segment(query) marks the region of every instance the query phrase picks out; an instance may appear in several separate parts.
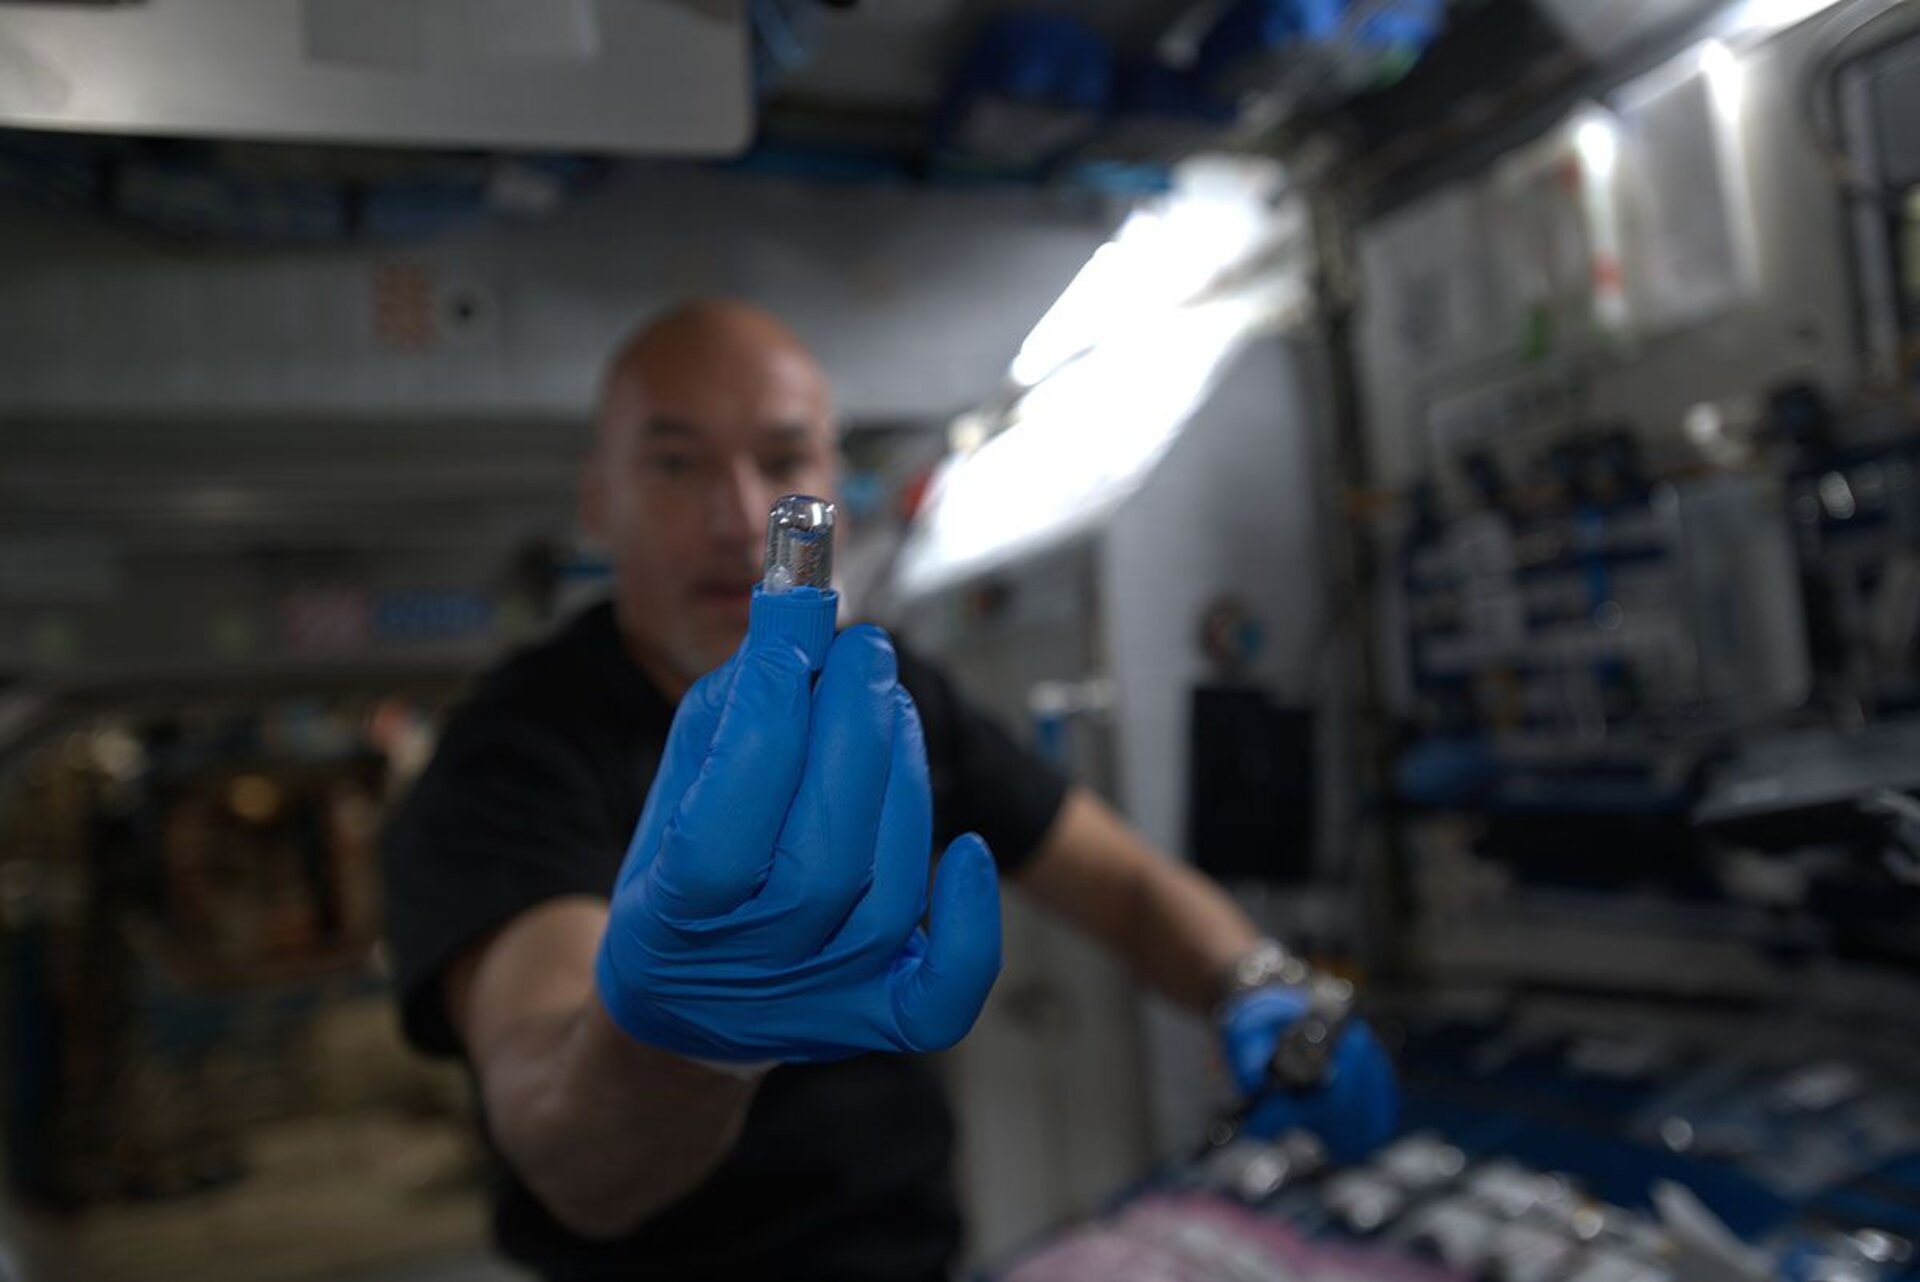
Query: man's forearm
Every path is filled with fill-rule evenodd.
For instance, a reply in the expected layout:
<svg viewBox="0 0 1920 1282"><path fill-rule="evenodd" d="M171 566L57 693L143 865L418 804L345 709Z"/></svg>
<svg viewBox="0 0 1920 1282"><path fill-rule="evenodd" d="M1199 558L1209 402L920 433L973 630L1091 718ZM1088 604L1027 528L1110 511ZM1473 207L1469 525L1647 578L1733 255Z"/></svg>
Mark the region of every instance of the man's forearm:
<svg viewBox="0 0 1920 1282"><path fill-rule="evenodd" d="M1037 859L1022 876L1020 886L1051 911L1069 920L1127 960L1145 982L1195 1011L1206 1012L1222 996L1224 979L1235 962L1258 942L1258 930L1236 903L1206 876L1157 852L1094 795L1078 788L1070 794Z"/></svg>
<svg viewBox="0 0 1920 1282"><path fill-rule="evenodd" d="M1245 913L1218 885L1183 864L1164 859L1146 877L1126 950L1146 979L1158 989L1198 1013L1208 1013L1224 994L1226 980L1234 964L1259 942L1259 932Z"/></svg>
<svg viewBox="0 0 1920 1282"><path fill-rule="evenodd" d="M702 1182L728 1153L737 1138L756 1085L753 1081L730 1076L634 1042L614 1025L596 998L589 997L573 1015L534 1017L491 1046L481 1073L484 1102L496 1142L521 1178L556 1218L584 1237L622 1236Z"/></svg>
<svg viewBox="0 0 1920 1282"><path fill-rule="evenodd" d="M594 991L593 962L608 919L606 902L588 896L552 900L524 914L453 967L447 978L447 1004L477 1072L490 1131L510 1166L555 1218L582 1236L602 1238L622 1235L702 1182L733 1148L755 1084L633 1042L613 1022Z"/></svg>

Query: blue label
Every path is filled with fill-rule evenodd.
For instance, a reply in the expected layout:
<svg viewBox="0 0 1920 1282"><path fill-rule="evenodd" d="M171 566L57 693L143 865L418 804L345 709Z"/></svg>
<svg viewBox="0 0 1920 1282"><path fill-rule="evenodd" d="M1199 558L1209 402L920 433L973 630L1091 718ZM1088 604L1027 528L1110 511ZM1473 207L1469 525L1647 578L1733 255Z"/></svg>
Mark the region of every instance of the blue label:
<svg viewBox="0 0 1920 1282"><path fill-rule="evenodd" d="M470 592L413 592L385 594L376 601L373 620L373 636L380 641L451 641L483 636L492 630L496 612L495 602L485 594Z"/></svg>

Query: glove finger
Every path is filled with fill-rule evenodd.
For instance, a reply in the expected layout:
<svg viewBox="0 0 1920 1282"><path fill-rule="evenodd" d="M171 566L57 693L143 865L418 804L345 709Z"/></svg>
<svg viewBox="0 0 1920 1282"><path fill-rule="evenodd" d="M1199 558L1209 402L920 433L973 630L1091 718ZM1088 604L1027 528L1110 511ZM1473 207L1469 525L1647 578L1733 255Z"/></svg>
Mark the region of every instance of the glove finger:
<svg viewBox="0 0 1920 1282"><path fill-rule="evenodd" d="M688 922L724 915L751 897L765 881L773 850L807 760L811 672L805 654L787 642L755 643L751 638L741 653L704 758L666 824L649 877L649 899L670 917Z"/></svg>
<svg viewBox="0 0 1920 1282"><path fill-rule="evenodd" d="M895 700L893 762L887 781L887 796L880 815L880 842L874 861L873 886L867 897L874 902L879 928L892 938L905 939L927 914L927 884L933 873L933 781L928 777L926 736L911 696L903 688Z"/></svg>
<svg viewBox="0 0 1920 1282"><path fill-rule="evenodd" d="M663 829L697 774L711 744L727 694L731 689L738 663L737 654L720 667L698 679L682 699L676 711L663 754L616 882L616 895L651 867Z"/></svg>
<svg viewBox="0 0 1920 1282"><path fill-rule="evenodd" d="M1335 1083L1339 1131L1330 1147L1344 1161L1358 1161L1391 1140L1398 1123L1398 1088L1390 1061L1372 1031L1365 1023L1351 1026L1340 1057L1342 1080Z"/></svg>
<svg viewBox="0 0 1920 1282"><path fill-rule="evenodd" d="M981 838L970 834L955 841L943 857L934 878L926 952L915 963L895 970L892 999L895 1023L907 1051L943 1050L958 1042L974 1024L999 972L1001 957L1001 919L997 872L991 856Z"/></svg>
<svg viewBox="0 0 1920 1282"><path fill-rule="evenodd" d="M904 689L896 686L894 698L895 716L891 758L885 795L881 806L871 887L832 941L836 949L872 948L891 959L911 937L927 910L927 892L933 852L931 791L922 728L913 701Z"/></svg>
<svg viewBox="0 0 1920 1282"><path fill-rule="evenodd" d="M1249 1113L1242 1128L1243 1133L1253 1139L1272 1140L1286 1132L1304 1127L1317 1132L1320 1128L1307 1116L1307 1111L1299 1097L1276 1092L1262 1097Z"/></svg>
<svg viewBox="0 0 1920 1282"><path fill-rule="evenodd" d="M1390 1066L1367 1024L1355 1023L1344 1032L1336 1059L1334 1078L1325 1088L1303 1097L1295 1097L1297 1111L1290 1125L1308 1127L1324 1141L1332 1158L1345 1165L1362 1160L1391 1138L1396 1121L1397 1090Z"/></svg>
<svg viewBox="0 0 1920 1282"><path fill-rule="evenodd" d="M880 629L864 626L849 629L834 640L814 692L806 763L766 879L765 903L782 914L781 941L795 960L811 956L844 924L872 882L877 837L892 759L896 715L897 667L891 643Z"/></svg>
<svg viewBox="0 0 1920 1282"><path fill-rule="evenodd" d="M1275 986L1252 991L1232 1000L1222 1025L1223 1049L1227 1064L1242 1092L1251 1096L1267 1089L1269 1065L1280 1037L1307 1009L1307 999L1298 990Z"/></svg>

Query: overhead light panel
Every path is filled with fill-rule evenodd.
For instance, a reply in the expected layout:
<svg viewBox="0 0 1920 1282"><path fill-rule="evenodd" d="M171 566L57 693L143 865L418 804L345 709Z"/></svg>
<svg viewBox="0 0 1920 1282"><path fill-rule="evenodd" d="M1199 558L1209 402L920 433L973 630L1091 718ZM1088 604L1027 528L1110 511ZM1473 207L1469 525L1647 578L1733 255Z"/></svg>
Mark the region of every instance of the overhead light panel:
<svg viewBox="0 0 1920 1282"><path fill-rule="evenodd" d="M1284 177L1272 163L1209 157L1187 162L1177 170L1174 192L1133 212L1110 241L1099 248L1025 340L1009 371L1015 383L1033 387L1078 356L1107 341L1151 323L1194 298L1228 268L1243 260L1272 230L1271 198Z"/></svg>
<svg viewBox="0 0 1920 1282"><path fill-rule="evenodd" d="M1730 10L1727 34L1730 39L1748 39L1763 38L1804 22L1835 6L1841 0L1740 0Z"/></svg>

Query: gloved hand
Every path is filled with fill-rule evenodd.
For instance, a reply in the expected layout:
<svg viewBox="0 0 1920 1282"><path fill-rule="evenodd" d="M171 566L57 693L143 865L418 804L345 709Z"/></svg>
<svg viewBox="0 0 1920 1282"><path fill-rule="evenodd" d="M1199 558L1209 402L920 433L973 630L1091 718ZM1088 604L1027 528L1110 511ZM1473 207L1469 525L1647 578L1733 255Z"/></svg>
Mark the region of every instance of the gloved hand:
<svg viewBox="0 0 1920 1282"><path fill-rule="evenodd" d="M898 678L892 645L879 629L857 626L831 640L816 687L805 650L761 627L757 601L754 628L732 661L696 684L683 700L619 878L597 966L598 993L616 1024L642 1043L700 1060L739 1063L832 1060L865 1051L927 1052L954 1045L973 1025L999 970L1001 931L996 867L979 837L961 837L941 859L927 915L932 816L927 762L918 716Z"/></svg>
<svg viewBox="0 0 1920 1282"><path fill-rule="evenodd" d="M1334 1159L1346 1164L1364 1158L1394 1136L1398 1115L1398 1087L1391 1064L1371 1029L1357 1017L1344 1024L1330 1062L1328 1080L1316 1090L1298 1092L1274 1087L1267 1079L1267 1068L1280 1037L1308 1009L1308 998L1301 988L1273 984L1233 998L1221 1012L1220 1023L1225 1060L1250 1106L1243 1132L1266 1140L1300 1127L1318 1135Z"/></svg>

